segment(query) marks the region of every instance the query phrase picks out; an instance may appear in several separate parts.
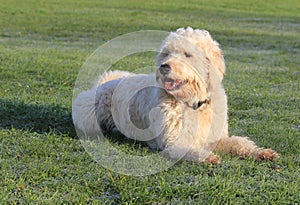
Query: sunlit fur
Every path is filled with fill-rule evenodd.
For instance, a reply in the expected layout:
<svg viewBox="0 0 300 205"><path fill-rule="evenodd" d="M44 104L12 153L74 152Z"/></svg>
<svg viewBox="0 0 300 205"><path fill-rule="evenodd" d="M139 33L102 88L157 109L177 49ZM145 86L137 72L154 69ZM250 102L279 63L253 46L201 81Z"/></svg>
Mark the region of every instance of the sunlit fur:
<svg viewBox="0 0 300 205"><path fill-rule="evenodd" d="M227 107L227 99L222 85L222 81L225 70L225 65L223 55L218 43L211 38L208 31L189 28L179 28L176 32L171 32L167 38L162 43L160 52L157 57L157 70L155 74L135 74L127 72L115 71L104 73L92 89L79 94L73 103L73 118L76 128L84 133L92 135L100 132L108 134L117 130L127 137L139 141L146 141L150 148L162 150L172 158L198 161L205 161L211 163L220 163L220 158L214 151L234 154L244 158L252 156L257 159L266 159L273 160L279 156L275 151L257 147L254 142L245 137L232 136L228 138ZM176 81L178 85L175 90L164 90L167 81ZM164 64L170 66L170 71L163 75L159 69Z"/></svg>

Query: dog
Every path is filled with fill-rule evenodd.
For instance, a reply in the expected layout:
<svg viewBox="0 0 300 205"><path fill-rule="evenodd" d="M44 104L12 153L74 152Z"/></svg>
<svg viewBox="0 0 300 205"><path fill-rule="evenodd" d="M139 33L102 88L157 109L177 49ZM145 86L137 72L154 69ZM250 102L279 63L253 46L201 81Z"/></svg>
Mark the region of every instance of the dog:
<svg viewBox="0 0 300 205"><path fill-rule="evenodd" d="M73 119L75 127L86 135L96 135L100 133L108 134L117 131L131 139L146 142L151 149L156 149L164 152L172 159L189 160L217 164L222 161L217 152L228 153L244 158L252 157L259 160L273 160L279 157L278 153L271 149L260 148L247 137L233 136L228 136L227 98L222 83L225 70L225 64L223 55L218 43L213 39L208 31L188 27L179 29L170 33L162 43L156 62L156 72L152 74L138 74L122 71L108 71L101 75L93 88L78 94L73 103Z"/></svg>

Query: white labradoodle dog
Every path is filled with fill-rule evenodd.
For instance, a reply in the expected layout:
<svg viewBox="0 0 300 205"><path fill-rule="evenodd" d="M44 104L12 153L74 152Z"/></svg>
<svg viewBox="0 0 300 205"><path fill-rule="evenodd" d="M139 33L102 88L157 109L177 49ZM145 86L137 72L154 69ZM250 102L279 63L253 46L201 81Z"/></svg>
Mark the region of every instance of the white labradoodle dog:
<svg viewBox="0 0 300 205"><path fill-rule="evenodd" d="M221 49L218 47L218 43L211 38L208 31L189 28L179 28L176 32L171 32L162 44L157 60L157 68L156 73L147 75L118 71L110 71L101 76L95 87L81 93L77 96L73 104L73 119L76 129L87 135L95 135L101 133L107 134L117 130L127 137L139 141L144 141L153 149L162 150L174 159L192 160L198 162L203 161L213 163L220 163L220 157L212 151L218 151L240 156L241 158L252 157L259 159L273 160L280 156L274 151L257 147L254 142L245 137L228 136L227 109L226 95L221 83L225 70L225 65Z"/></svg>

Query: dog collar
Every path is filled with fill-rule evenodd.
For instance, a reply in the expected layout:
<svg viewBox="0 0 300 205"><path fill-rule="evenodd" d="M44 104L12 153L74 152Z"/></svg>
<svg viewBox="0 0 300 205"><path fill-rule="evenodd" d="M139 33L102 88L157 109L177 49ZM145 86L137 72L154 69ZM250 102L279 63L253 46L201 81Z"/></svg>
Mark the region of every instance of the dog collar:
<svg viewBox="0 0 300 205"><path fill-rule="evenodd" d="M202 106L202 105L207 103L208 104L209 103L209 99L205 99L204 101L199 101L199 102L194 104L192 108L195 110L196 110Z"/></svg>

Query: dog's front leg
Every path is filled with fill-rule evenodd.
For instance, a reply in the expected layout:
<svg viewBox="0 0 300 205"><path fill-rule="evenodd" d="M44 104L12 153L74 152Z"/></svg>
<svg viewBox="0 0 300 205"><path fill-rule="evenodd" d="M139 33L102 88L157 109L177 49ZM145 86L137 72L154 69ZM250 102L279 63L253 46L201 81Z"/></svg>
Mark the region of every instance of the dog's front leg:
<svg viewBox="0 0 300 205"><path fill-rule="evenodd" d="M239 157L244 158L253 157L258 160L273 160L279 157L279 154L274 151L275 150L269 149L265 149L257 147L255 143L246 137L232 136L233 137L228 137L220 139L216 148L216 150L226 153L228 153L239 156Z"/></svg>

